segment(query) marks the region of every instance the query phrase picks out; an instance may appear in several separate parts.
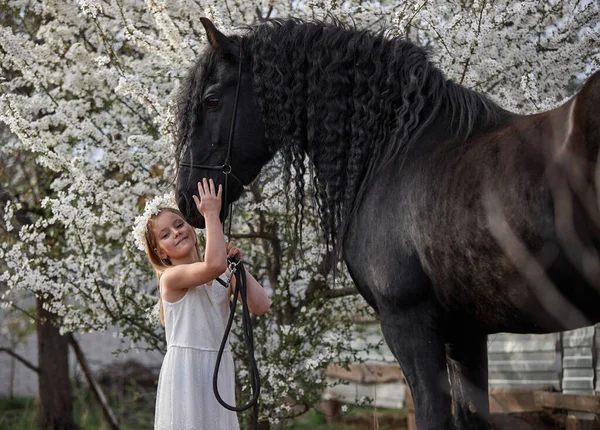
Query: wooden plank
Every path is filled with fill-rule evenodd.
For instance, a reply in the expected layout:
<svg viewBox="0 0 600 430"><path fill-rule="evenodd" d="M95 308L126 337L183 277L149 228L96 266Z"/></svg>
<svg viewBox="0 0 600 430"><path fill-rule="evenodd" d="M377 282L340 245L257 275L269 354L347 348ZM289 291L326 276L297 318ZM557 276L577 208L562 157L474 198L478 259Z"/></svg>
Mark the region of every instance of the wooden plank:
<svg viewBox="0 0 600 430"><path fill-rule="evenodd" d="M490 413L509 413L534 412L543 410L540 404L538 404L535 394L537 392L530 390L502 389L495 389L489 391Z"/></svg>
<svg viewBox="0 0 600 430"><path fill-rule="evenodd" d="M548 392L536 392L537 401L542 408L558 409L562 409L600 414L600 396L589 395L571 394Z"/></svg>
<svg viewBox="0 0 600 430"><path fill-rule="evenodd" d="M417 428L416 421L416 417L414 411L412 413L408 413L407 416L407 430L418 430Z"/></svg>
<svg viewBox="0 0 600 430"><path fill-rule="evenodd" d="M532 412L538 412L544 410L538 398L535 391L524 389L494 389L489 391L489 395L490 413L509 413ZM414 411L414 405L408 387L406 393L405 405L409 413Z"/></svg>
<svg viewBox="0 0 600 430"><path fill-rule="evenodd" d="M326 376L333 378L339 378L348 381L363 384L385 383L403 381L403 375L399 365L385 364L351 364L347 369L338 365L329 365L326 371Z"/></svg>
<svg viewBox="0 0 600 430"><path fill-rule="evenodd" d="M359 360L364 361L374 361L392 364L397 362L395 358L389 349L383 344L379 349L375 350L364 350L356 351L354 354Z"/></svg>
<svg viewBox="0 0 600 430"><path fill-rule="evenodd" d="M411 411L414 415L415 406L414 408L414 403L411 392L407 384L405 387L405 406L408 412L411 413Z"/></svg>
<svg viewBox="0 0 600 430"><path fill-rule="evenodd" d="M495 414L538 412L548 409L555 409L568 410L570 422L567 423L567 429L580 430L587 430L596 429L595 420L591 420L585 413L600 415L600 396L588 395L572 395L555 392L507 389L490 390L489 396L490 404L490 413ZM416 429L414 422L414 406L410 392L407 387L405 405L407 409L407 417L409 429Z"/></svg>

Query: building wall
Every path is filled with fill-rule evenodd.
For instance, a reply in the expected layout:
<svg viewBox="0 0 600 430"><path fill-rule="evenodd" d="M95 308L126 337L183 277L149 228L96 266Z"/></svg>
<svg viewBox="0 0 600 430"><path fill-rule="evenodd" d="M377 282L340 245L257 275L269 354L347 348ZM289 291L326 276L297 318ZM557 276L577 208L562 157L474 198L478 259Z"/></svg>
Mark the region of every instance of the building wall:
<svg viewBox="0 0 600 430"><path fill-rule="evenodd" d="M488 378L489 388L513 388L546 389L560 390L561 385L560 372L560 360L559 347L560 337L559 333L543 334L544 335L499 333L488 336Z"/></svg>

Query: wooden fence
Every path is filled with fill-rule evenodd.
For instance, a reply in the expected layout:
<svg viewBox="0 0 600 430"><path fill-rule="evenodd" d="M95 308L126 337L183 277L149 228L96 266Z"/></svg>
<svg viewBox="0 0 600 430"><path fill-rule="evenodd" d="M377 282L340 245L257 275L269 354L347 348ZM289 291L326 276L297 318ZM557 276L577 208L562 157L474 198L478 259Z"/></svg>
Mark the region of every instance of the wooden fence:
<svg viewBox="0 0 600 430"><path fill-rule="evenodd" d="M577 429L600 428L597 423L600 412L600 396L595 396L600 390L600 365L596 359L596 352L600 344L600 330L593 326L567 332L539 335L517 335L504 333L488 336L488 355L490 398L490 410L494 414L542 413L554 410L566 410L564 425L558 428ZM326 375L331 381L343 379L344 383L329 389L324 393L324 409L333 421L339 412L338 403L354 404L369 400L375 408L407 408L409 413L407 425L409 429L414 429L414 415L410 393L403 379L401 371L390 351L384 346L379 352L362 355L366 363L353 365L347 370L332 365ZM366 337L371 343L380 336L377 325L366 329ZM364 349L366 343L357 340L354 346L359 350ZM510 426L511 430L516 430L515 426Z"/></svg>

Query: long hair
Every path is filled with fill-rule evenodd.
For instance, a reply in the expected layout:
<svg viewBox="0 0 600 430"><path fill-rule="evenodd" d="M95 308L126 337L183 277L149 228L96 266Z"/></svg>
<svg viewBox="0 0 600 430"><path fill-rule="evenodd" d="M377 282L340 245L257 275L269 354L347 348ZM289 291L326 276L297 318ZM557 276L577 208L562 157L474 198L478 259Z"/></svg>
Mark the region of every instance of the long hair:
<svg viewBox="0 0 600 430"><path fill-rule="evenodd" d="M158 214L151 216L148 222L145 234L145 250L148 258L155 271L157 278L160 283L160 278L166 269L173 266L169 259L164 259L160 257L158 250L158 244L155 236L153 232L154 223ZM159 287L159 309L160 319L163 326L165 326L164 311L161 291ZM178 215L183 219L185 219L180 211L176 209L168 207L159 208L159 213L164 211L171 212ZM200 248L198 240L196 237L195 251L200 259L201 257Z"/></svg>
<svg viewBox="0 0 600 430"><path fill-rule="evenodd" d="M251 65L254 96L263 118L267 141L273 151L280 150L284 164L284 180L287 187L293 179L295 186L296 225L302 217L305 203L305 160L307 156L314 167L313 183L322 230L329 245L336 249L336 243L342 243L349 222L369 182L384 165L405 156L418 136L441 115L451 117L457 126L452 132L456 138L465 138L476 128L489 127L497 121L501 109L486 97L447 80L429 59L426 50L399 36L391 37L384 31L376 32L355 29L336 21L327 23L294 19L275 19L249 28L242 36L233 38L242 44L243 56ZM215 53L208 49L190 72L182 87L178 118L179 130L177 142L178 156L190 141L200 98L202 79L216 63Z"/></svg>

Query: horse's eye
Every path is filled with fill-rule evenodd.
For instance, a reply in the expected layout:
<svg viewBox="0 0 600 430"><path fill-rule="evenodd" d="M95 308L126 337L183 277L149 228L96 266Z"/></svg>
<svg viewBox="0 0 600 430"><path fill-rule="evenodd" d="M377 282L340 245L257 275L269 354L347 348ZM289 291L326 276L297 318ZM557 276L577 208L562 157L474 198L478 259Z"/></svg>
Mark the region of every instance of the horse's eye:
<svg viewBox="0 0 600 430"><path fill-rule="evenodd" d="M212 109L217 107L219 100L218 98L214 97L206 97L203 102L206 108L208 109Z"/></svg>

